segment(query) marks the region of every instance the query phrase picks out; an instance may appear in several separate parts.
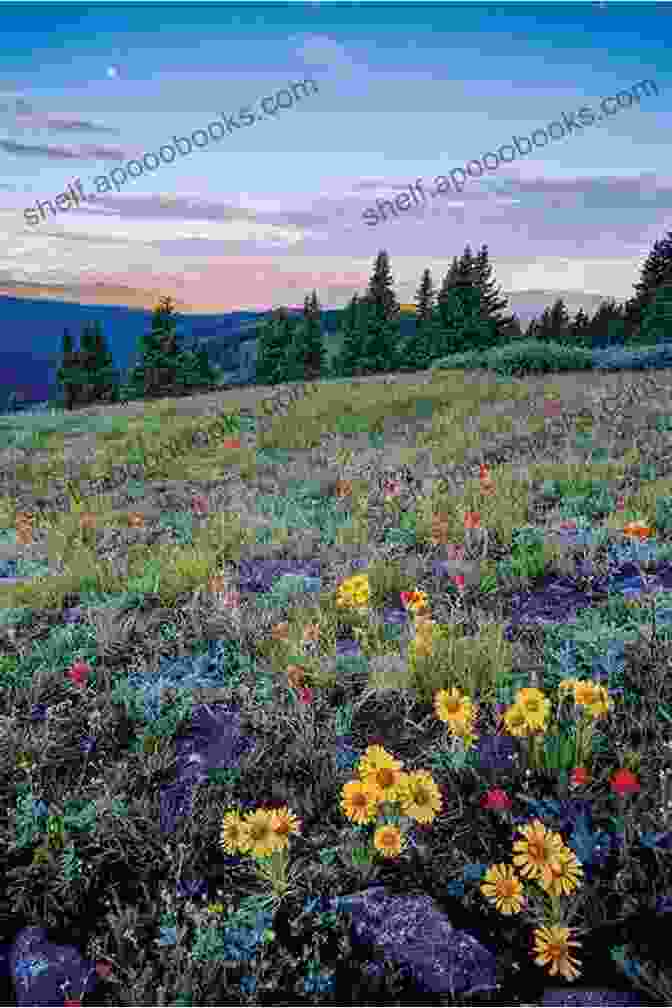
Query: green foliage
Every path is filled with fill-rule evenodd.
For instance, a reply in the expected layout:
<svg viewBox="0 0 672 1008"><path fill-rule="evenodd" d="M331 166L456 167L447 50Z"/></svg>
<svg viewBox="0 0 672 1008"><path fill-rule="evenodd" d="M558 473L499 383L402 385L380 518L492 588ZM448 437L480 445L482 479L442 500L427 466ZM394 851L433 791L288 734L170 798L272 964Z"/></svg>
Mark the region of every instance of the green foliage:
<svg viewBox="0 0 672 1008"><path fill-rule="evenodd" d="M661 285L656 291L649 305L644 312L640 332L640 341L642 345L653 345L657 343L672 341L672 282Z"/></svg>

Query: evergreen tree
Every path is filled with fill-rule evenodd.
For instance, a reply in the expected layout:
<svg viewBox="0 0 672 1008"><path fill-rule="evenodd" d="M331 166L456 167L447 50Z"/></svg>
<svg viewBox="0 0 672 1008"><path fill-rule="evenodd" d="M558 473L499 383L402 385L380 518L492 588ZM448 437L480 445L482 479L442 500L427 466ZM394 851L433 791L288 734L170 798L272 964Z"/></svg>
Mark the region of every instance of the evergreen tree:
<svg viewBox="0 0 672 1008"><path fill-rule="evenodd" d="M632 336L642 323L645 312L659 288L666 284L672 283L672 232L668 232L665 238L656 241L642 268L639 282L634 285L636 294L629 302L626 317L629 332Z"/></svg>
<svg viewBox="0 0 672 1008"><path fill-rule="evenodd" d="M584 312L583 308L580 307L571 321L569 327L569 333L568 338L571 345L579 347L584 347L588 346L588 333L590 322L589 316Z"/></svg>
<svg viewBox="0 0 672 1008"><path fill-rule="evenodd" d="M133 390L133 394L139 397L155 398L175 391L180 351L177 340L174 307L169 297L163 297L153 313L150 332L142 336L139 342L139 360L129 375L129 383Z"/></svg>
<svg viewBox="0 0 672 1008"><path fill-rule="evenodd" d="M480 293L477 287L458 284L444 298L439 314L438 340L435 347L434 356L439 358L456 353L461 353L473 350L488 350L498 345L498 336L495 320L485 318L482 313Z"/></svg>
<svg viewBox="0 0 672 1008"><path fill-rule="evenodd" d="M320 307L315 289L310 298L304 297L303 320L296 329L289 359L288 373L297 376L287 379L312 381L316 380L326 371L326 353L322 328Z"/></svg>
<svg viewBox="0 0 672 1008"><path fill-rule="evenodd" d="M72 338L68 329L65 327L62 342L62 362L58 369L56 374L57 380L63 387L63 402L65 410L72 410L77 397L77 386L75 382L75 353Z"/></svg>
<svg viewBox="0 0 672 1008"><path fill-rule="evenodd" d="M429 368L431 364L433 351L438 339L438 325L435 315L435 294L429 269L425 269L422 276L415 300L417 307L414 330L409 336L403 345L401 354L403 362L402 366L403 370L421 370Z"/></svg>
<svg viewBox="0 0 672 1008"><path fill-rule="evenodd" d="M400 349L400 307L393 289L388 253L381 251L376 258L372 275L360 310L359 329L360 334L361 358L357 366L361 373L376 373L394 370L402 361Z"/></svg>
<svg viewBox="0 0 672 1008"><path fill-rule="evenodd" d="M539 318L531 321L527 337L547 343L552 342L565 343L569 342L570 325L569 316L563 298L558 298L551 307L546 307Z"/></svg>
<svg viewBox="0 0 672 1008"><path fill-rule="evenodd" d="M286 308L280 307L272 313L271 318L257 327L258 338L256 368L256 384L277 384L286 381L286 375L297 367L295 353L294 326Z"/></svg>
<svg viewBox="0 0 672 1008"><path fill-rule="evenodd" d="M492 268L488 258L488 246L483 244L476 258L473 269L474 282L481 295L481 312L485 318L494 321L497 334L497 341L499 345L503 345L511 340L512 330L515 335L516 325L512 316L502 316L502 310L508 306L508 298L500 298L501 290L492 279Z"/></svg>
<svg viewBox="0 0 672 1008"><path fill-rule="evenodd" d="M660 343L672 341L672 281L658 287L653 297L645 309L643 315L640 333L640 345L651 346Z"/></svg>
<svg viewBox="0 0 672 1008"><path fill-rule="evenodd" d="M94 360L94 368L91 377L94 401L112 402L117 401L119 388L119 376L114 367L113 358L107 347L100 323L96 320L93 326L93 336L92 345Z"/></svg>
<svg viewBox="0 0 672 1008"><path fill-rule="evenodd" d="M610 346L623 345L621 341L624 337L626 326L623 316L623 308L616 303L614 299L610 298L601 302L585 330L587 341L586 345L596 349L606 348ZM623 321L623 325L618 325L614 323Z"/></svg>
<svg viewBox="0 0 672 1008"><path fill-rule="evenodd" d="M353 375L362 357L362 347L360 341L361 336L360 321L361 303L358 295L354 294L342 314L338 332L341 342L341 350L332 362L332 373L338 377L348 377Z"/></svg>
<svg viewBox="0 0 672 1008"><path fill-rule="evenodd" d="M372 275L364 299L375 308L377 314L386 319L391 321L397 318L399 313L399 304L393 289L393 281L387 252L381 250L376 258Z"/></svg>
<svg viewBox="0 0 672 1008"><path fill-rule="evenodd" d="M568 343L570 328L570 323L569 314L564 301L562 298L557 298L551 309L550 316L550 338L552 342L564 344Z"/></svg>

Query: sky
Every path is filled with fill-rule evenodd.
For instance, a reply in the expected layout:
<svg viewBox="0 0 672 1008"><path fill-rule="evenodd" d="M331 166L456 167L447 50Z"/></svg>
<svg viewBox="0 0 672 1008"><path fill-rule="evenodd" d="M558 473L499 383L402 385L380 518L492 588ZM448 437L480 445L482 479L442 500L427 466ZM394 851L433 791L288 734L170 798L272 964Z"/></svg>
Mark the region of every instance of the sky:
<svg viewBox="0 0 672 1008"><path fill-rule="evenodd" d="M3 61L0 83L0 287L76 290L109 284L127 304L132 290L157 292L205 313L264 310L283 304L299 306L314 287L324 308L340 307L367 285L377 252L387 250L400 301L411 302L426 266L438 287L454 256L487 243L496 282L506 291L570 291L626 299L654 242L672 228L671 81L672 5L660 3L413 3L84 4L3 5ZM60 196L78 180L86 199ZM190 154L173 150L196 130ZM37 213L38 200L56 207ZM587 126L578 117L580 108L588 109Z"/></svg>

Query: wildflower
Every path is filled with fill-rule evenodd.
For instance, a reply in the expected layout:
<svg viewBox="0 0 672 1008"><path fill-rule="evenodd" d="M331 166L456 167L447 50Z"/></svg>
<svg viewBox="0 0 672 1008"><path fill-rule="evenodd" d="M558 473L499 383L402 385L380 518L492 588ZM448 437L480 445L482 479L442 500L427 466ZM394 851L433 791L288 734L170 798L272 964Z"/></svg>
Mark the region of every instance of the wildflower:
<svg viewBox="0 0 672 1008"><path fill-rule="evenodd" d="M627 769L623 768L615 772L610 780L610 784L612 791L620 796L637 792L641 789L637 776Z"/></svg>
<svg viewBox="0 0 672 1008"><path fill-rule="evenodd" d="M287 642L289 637L289 622L282 622L273 626L271 630L271 635L274 640Z"/></svg>
<svg viewBox="0 0 672 1008"><path fill-rule="evenodd" d="M626 524L623 529L623 535L629 538L637 538L641 541L649 537L652 533L652 528L642 521L634 521Z"/></svg>
<svg viewBox="0 0 672 1008"><path fill-rule="evenodd" d="M383 491L386 502L400 496L402 491L401 481L397 480L393 480L385 479L383 486Z"/></svg>
<svg viewBox="0 0 672 1008"><path fill-rule="evenodd" d="M580 971L573 968L579 963L571 958L570 946L579 946L578 942L568 940L571 929L555 925L556 926L538 928L534 930L535 942L535 951L538 955L534 961L539 965L551 964L549 972L552 977L559 972L566 980L574 980L580 975Z"/></svg>
<svg viewBox="0 0 672 1008"><path fill-rule="evenodd" d="M625 498L624 496L620 496L616 499L615 510L619 512L624 511L626 507Z"/></svg>
<svg viewBox="0 0 672 1008"><path fill-rule="evenodd" d="M229 438L222 440L222 447L228 449L237 449L241 447L241 443L240 438Z"/></svg>
<svg viewBox="0 0 672 1008"><path fill-rule="evenodd" d="M464 591L465 587L465 576L461 574L452 576L452 580L460 592Z"/></svg>
<svg viewBox="0 0 672 1008"><path fill-rule="evenodd" d="M282 807L271 811L271 822L272 828L279 842L284 846L288 845L290 835L298 835L300 831L300 822L287 806Z"/></svg>
<svg viewBox="0 0 672 1008"><path fill-rule="evenodd" d="M98 960L95 965L96 974L103 980L108 979L112 972L113 967L111 963L104 961Z"/></svg>
<svg viewBox="0 0 672 1008"><path fill-rule="evenodd" d="M252 855L256 858L268 857L275 851L280 849L282 845L273 828L273 820L270 813L262 809L257 809L245 817L245 823L247 827L250 847Z"/></svg>
<svg viewBox="0 0 672 1008"><path fill-rule="evenodd" d="M547 868L543 869L541 881L542 886L551 896L558 897L562 895L570 895L580 882L579 878L583 873L583 869L573 851L564 846L557 861L549 864Z"/></svg>
<svg viewBox="0 0 672 1008"><path fill-rule="evenodd" d="M449 518L445 515L433 514L431 521L431 538L434 545L446 544L446 540L449 533Z"/></svg>
<svg viewBox="0 0 672 1008"><path fill-rule="evenodd" d="M488 791L480 800L481 807L485 809L490 809L498 811L509 811L512 806L511 800L503 789L493 788Z"/></svg>
<svg viewBox="0 0 672 1008"><path fill-rule="evenodd" d="M318 642L320 637L320 627L318 623L312 623L304 626L302 638L303 642Z"/></svg>
<svg viewBox="0 0 672 1008"><path fill-rule="evenodd" d="M464 525L465 529L479 529L481 524L480 512L466 512L464 519Z"/></svg>
<svg viewBox="0 0 672 1008"><path fill-rule="evenodd" d="M377 796L370 781L358 780L353 780L346 783L341 790L341 809L348 818L360 826L372 821L375 817L377 809Z"/></svg>
<svg viewBox="0 0 672 1008"><path fill-rule="evenodd" d="M337 497L342 498L352 495L353 485L351 480L339 479L335 485L335 493Z"/></svg>
<svg viewBox="0 0 672 1008"><path fill-rule="evenodd" d="M529 725L525 713L518 704L513 704L508 708L504 714L504 726L506 732L516 737L526 737L529 733Z"/></svg>
<svg viewBox="0 0 672 1008"><path fill-rule="evenodd" d="M529 726L536 729L544 729L550 709L550 701L544 696L543 692L536 688L523 688L518 690L516 704L520 708Z"/></svg>
<svg viewBox="0 0 672 1008"><path fill-rule="evenodd" d="M545 399L543 405L544 416L549 417L556 417L562 415L562 404L560 399Z"/></svg>
<svg viewBox="0 0 672 1008"><path fill-rule="evenodd" d="M434 709L437 716L441 721L448 724L451 729L458 729L472 720L475 712L473 702L469 696L461 694L457 688L452 688L437 691L434 698Z"/></svg>
<svg viewBox="0 0 672 1008"><path fill-rule="evenodd" d="M66 674L67 678L76 685L82 687L86 685L87 679L92 670L88 663L78 660L72 666Z"/></svg>
<svg viewBox="0 0 672 1008"><path fill-rule="evenodd" d="M373 845L380 853L387 857L395 857L400 853L405 843L405 839L397 826L390 824L386 824L375 831L373 839Z"/></svg>
<svg viewBox="0 0 672 1008"><path fill-rule="evenodd" d="M300 687L298 690L298 694L299 700L302 704L307 705L311 703L314 697L313 690L309 687Z"/></svg>
<svg viewBox="0 0 672 1008"><path fill-rule="evenodd" d="M200 515L206 514L208 511L208 498L201 494L193 496L192 501L192 510L195 514Z"/></svg>
<svg viewBox="0 0 672 1008"><path fill-rule="evenodd" d="M400 782L400 773L403 767L403 763L392 756L379 746L369 746L358 764L358 772L361 778L371 783L382 800L388 800L393 799Z"/></svg>
<svg viewBox="0 0 672 1008"><path fill-rule="evenodd" d="M521 880L517 877L511 865L500 863L489 868L484 877L485 881L479 888L488 900L494 903L498 911L506 915L519 913L522 908L524 900L524 894Z"/></svg>
<svg viewBox="0 0 672 1008"><path fill-rule="evenodd" d="M82 529L91 529L95 528L96 520L96 515L91 512L84 512L80 514L79 520L79 524Z"/></svg>
<svg viewBox="0 0 672 1008"><path fill-rule="evenodd" d="M368 605L370 594L369 580L367 575L356 575L345 580L337 589L336 605L339 607L363 607Z"/></svg>
<svg viewBox="0 0 672 1008"><path fill-rule="evenodd" d="M303 687L305 674L305 670L301 666L295 665L289 665L287 668L287 680L290 687L297 690Z"/></svg>
<svg viewBox="0 0 672 1008"><path fill-rule="evenodd" d="M513 844L513 850L517 852L513 859L514 864L520 869L522 875L534 879L538 879L542 877L544 871L554 862L558 862L560 853L564 847L561 836L556 833L549 832L540 820L535 819L532 823L519 828L525 839L517 841Z"/></svg>
<svg viewBox="0 0 672 1008"><path fill-rule="evenodd" d="M425 771L420 770L407 773L404 777L399 787L398 796L404 815L408 816L421 823L431 823L441 808L441 795L438 787L430 774Z"/></svg>
<svg viewBox="0 0 672 1008"><path fill-rule="evenodd" d="M575 767L570 774L570 784L575 787L588 785L590 779L590 775L585 767Z"/></svg>
<svg viewBox="0 0 672 1008"><path fill-rule="evenodd" d="M446 553L448 561L461 562L465 557L465 547L451 543L447 543L446 546Z"/></svg>
<svg viewBox="0 0 672 1008"><path fill-rule="evenodd" d="M250 846L250 841L249 832L247 824L243 821L239 812L235 810L225 814L223 818L222 827L220 837L220 843L224 848L227 853L232 854L239 851L244 852L248 850Z"/></svg>
<svg viewBox="0 0 672 1008"><path fill-rule="evenodd" d="M415 613L426 609L428 604L427 595L421 591L414 591L408 592L402 591L400 594L402 604L406 610L410 610Z"/></svg>
<svg viewBox="0 0 672 1008"><path fill-rule="evenodd" d="M143 515L139 512L131 512L128 516L128 523L130 527L138 528L142 528L145 524L145 520Z"/></svg>

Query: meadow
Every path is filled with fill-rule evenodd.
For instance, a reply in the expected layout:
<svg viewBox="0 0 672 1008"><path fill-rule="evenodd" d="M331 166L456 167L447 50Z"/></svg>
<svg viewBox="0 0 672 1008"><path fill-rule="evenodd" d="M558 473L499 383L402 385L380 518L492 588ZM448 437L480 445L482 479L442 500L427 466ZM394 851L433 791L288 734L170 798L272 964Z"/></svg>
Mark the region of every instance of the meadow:
<svg viewBox="0 0 672 1008"><path fill-rule="evenodd" d="M464 930L498 953L498 991L421 1000L423 1004L530 1004L551 983L569 988L604 975L604 956L652 1005L672 1002L672 971L665 964L664 932L641 924L672 907L672 676L672 369L594 368L559 356L537 370L455 358L418 373L235 390L198 397L0 418L0 851L0 942L23 924L40 924L96 962L97 990L65 990L64 1005L418 1004L412 981L391 963L370 970L355 954L346 917L328 903L381 881L397 892L428 892ZM237 747L232 761L198 780L187 814L162 807L161 790L178 782L178 737L189 727L196 702L212 712L233 711L254 745Z"/></svg>

